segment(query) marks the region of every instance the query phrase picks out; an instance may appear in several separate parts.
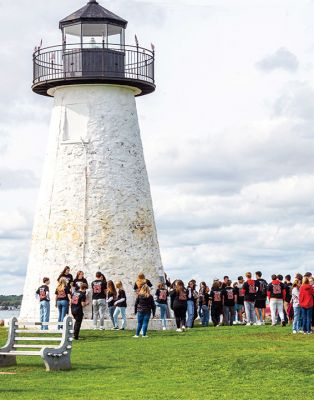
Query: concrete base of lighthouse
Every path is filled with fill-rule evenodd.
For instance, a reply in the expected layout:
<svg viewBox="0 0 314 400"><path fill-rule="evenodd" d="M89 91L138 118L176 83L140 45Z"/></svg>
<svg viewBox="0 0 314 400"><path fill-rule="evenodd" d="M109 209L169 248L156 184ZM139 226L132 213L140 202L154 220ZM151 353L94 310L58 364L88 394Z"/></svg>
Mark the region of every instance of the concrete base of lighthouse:
<svg viewBox="0 0 314 400"><path fill-rule="evenodd" d="M57 277L66 265L70 266L71 272L75 275L76 271L83 270L89 283L93 280L96 272L100 270L105 274L106 278L114 281L121 280L127 293L129 315L133 314L134 294L132 287L139 272L143 272L156 285L164 277L156 231L149 184L144 160L135 100L134 96L136 89L120 86L95 84L90 85L65 86L54 89L54 105L52 113L48 151L44 170L35 220L21 312L21 319L39 319L39 305L35 298L35 291L42 283L42 278L48 276L51 281L51 306L52 318L56 317L57 312L54 306L54 294ZM90 318L90 308L84 312Z"/></svg>

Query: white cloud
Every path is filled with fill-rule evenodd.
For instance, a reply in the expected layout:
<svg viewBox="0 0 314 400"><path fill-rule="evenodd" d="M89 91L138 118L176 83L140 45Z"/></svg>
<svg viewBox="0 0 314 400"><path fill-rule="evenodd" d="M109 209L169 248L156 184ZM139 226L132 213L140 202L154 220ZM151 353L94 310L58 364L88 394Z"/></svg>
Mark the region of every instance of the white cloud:
<svg viewBox="0 0 314 400"><path fill-rule="evenodd" d="M261 70L265 72L271 72L277 69L281 69L285 70L289 72L295 72L298 68L299 63L296 55L291 52L286 48L282 47L277 50L274 54L267 56L257 63L257 67Z"/></svg>

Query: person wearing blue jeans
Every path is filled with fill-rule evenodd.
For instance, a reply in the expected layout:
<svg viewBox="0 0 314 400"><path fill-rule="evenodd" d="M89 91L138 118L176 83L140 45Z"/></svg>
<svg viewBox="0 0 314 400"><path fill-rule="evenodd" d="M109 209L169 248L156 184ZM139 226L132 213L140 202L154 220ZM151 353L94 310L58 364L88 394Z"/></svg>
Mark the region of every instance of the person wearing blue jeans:
<svg viewBox="0 0 314 400"><path fill-rule="evenodd" d="M44 323L48 323L50 318L50 301L45 300L40 302L40 321ZM41 328L41 330L48 330L48 325L42 325Z"/></svg>
<svg viewBox="0 0 314 400"><path fill-rule="evenodd" d="M197 297L197 292L195 289L195 284L192 280L188 283L187 294L187 312L188 316L187 321L187 326L188 328L192 328L194 323L195 302L195 300Z"/></svg>
<svg viewBox="0 0 314 400"><path fill-rule="evenodd" d="M69 288L68 288L66 279L63 277L61 277L58 282L59 282L55 292L56 296L56 306L58 309L58 322L63 322L65 316L68 314L69 310L69 306L71 298ZM62 329L62 325L58 325L58 329Z"/></svg>
<svg viewBox="0 0 314 400"><path fill-rule="evenodd" d="M150 319L151 313L155 318L156 306L153 297L150 293L150 289L149 289L148 285L144 284L141 288L135 302L135 314L137 314L137 324L136 333L134 338L138 338L141 331L143 338L147 338L147 334L148 324Z"/></svg>
<svg viewBox="0 0 314 400"><path fill-rule="evenodd" d="M141 331L142 329L142 333L143 337L146 337L147 335L147 331L150 318L151 314L151 312L147 313L138 312L137 315L137 322L136 335L138 338Z"/></svg>
<svg viewBox="0 0 314 400"><path fill-rule="evenodd" d="M201 308L202 309L201 320L202 326L208 326L209 324L209 309L208 305L202 305Z"/></svg>
<svg viewBox="0 0 314 400"><path fill-rule="evenodd" d="M160 282L157 287L156 293L155 294L156 304L160 309L160 315L162 323L163 329L164 330L166 330L166 321L168 305L168 298L169 294L166 285L162 282Z"/></svg>
<svg viewBox="0 0 314 400"><path fill-rule="evenodd" d="M302 307L301 309L302 313L303 327L303 332L306 333L310 334L311 332L312 313L312 307L310 308L306 308Z"/></svg>
<svg viewBox="0 0 314 400"><path fill-rule="evenodd" d="M113 304L116 308L113 315L114 324L114 328L115 330L119 330L118 321L118 317L121 312L122 320L122 325L120 329L121 330L125 330L126 326L126 310L127 304L126 293L123 288L122 282L118 281L115 285L117 290L117 297Z"/></svg>
<svg viewBox="0 0 314 400"><path fill-rule="evenodd" d="M40 303L40 322L43 323L48 323L50 318L50 294L49 289L50 279L46 277L44 278L43 279L43 285L40 286L36 292L37 297L38 296ZM43 325L42 323L41 328L41 330L48 330L48 325Z"/></svg>
<svg viewBox="0 0 314 400"><path fill-rule="evenodd" d="M157 303L157 305L160 309L160 317L162 322L163 330L166 330L167 325L166 318L167 308L167 304L165 304Z"/></svg>

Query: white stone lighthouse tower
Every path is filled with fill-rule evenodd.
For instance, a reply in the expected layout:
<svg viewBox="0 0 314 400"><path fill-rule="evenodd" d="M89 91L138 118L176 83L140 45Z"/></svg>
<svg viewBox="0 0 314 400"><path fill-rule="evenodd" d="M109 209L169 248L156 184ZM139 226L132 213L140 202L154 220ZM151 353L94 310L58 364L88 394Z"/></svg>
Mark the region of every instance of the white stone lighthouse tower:
<svg viewBox="0 0 314 400"><path fill-rule="evenodd" d="M154 51L124 44L126 21L101 6L94 0L90 0L85 6L61 21L62 46L37 49L33 56L34 68L33 91L38 94L53 97L54 102L51 120L49 142L35 220L21 312L21 318L38 318L38 306L33 295L45 276L51 278L51 293L55 290L57 277L66 265L74 272L83 270L89 283L99 269L109 279L122 281L128 295L129 313L133 312L133 285L139 272L143 272L155 285L164 275L157 237L150 190L143 153L136 107L135 97L151 93L155 90L154 75ZM52 317L56 316L52 302Z"/></svg>

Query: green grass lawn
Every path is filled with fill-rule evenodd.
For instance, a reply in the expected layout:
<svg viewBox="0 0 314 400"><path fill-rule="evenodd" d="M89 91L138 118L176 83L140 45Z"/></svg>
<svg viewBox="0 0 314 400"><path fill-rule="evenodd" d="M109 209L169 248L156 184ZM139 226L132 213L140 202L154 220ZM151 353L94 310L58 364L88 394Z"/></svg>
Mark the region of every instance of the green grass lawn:
<svg viewBox="0 0 314 400"><path fill-rule="evenodd" d="M291 399L314 400L314 335L292 335L290 327L283 328L266 326L258 327L236 327L197 328L181 334L172 331L158 332L149 332L149 339L132 339L133 332L99 331L83 331L82 336L85 340L75 342L72 354L73 370L65 372L45 372L44 365L40 357L22 357L18 359L18 366L0 369L0 371L15 372L15 375L0 375L0 399L33 399L37 400L94 399L164 399L231 399ZM0 346L6 342L6 329L0 329Z"/></svg>

